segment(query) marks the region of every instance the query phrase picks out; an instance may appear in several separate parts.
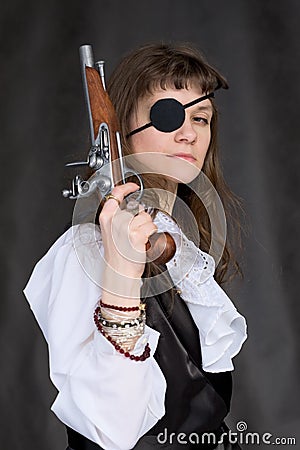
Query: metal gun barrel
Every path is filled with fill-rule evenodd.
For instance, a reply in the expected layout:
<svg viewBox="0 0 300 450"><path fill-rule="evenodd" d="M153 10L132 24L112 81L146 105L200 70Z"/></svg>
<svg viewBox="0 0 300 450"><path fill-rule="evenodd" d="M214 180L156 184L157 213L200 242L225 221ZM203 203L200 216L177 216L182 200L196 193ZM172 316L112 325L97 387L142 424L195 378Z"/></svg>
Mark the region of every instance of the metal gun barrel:
<svg viewBox="0 0 300 450"><path fill-rule="evenodd" d="M89 121L91 141L92 145L95 145L95 139L94 134L92 114L91 109L88 89L86 77L86 67L94 68L94 60L93 53L91 45L83 45L79 47L80 63L82 76L85 101L87 106Z"/></svg>

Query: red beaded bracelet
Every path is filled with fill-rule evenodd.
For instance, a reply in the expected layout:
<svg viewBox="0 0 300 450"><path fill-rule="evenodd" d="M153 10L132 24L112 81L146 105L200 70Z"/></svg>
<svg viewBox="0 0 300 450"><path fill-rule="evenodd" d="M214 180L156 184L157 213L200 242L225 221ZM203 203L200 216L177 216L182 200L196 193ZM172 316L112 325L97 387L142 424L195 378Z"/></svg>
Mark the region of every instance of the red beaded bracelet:
<svg viewBox="0 0 300 450"><path fill-rule="evenodd" d="M113 305L106 304L101 301L103 300L100 300L100 306L105 308L112 309L120 311L125 312L137 311L141 309L145 309L144 306L146 305L142 304L138 306L130 307L129 307Z"/></svg>
<svg viewBox="0 0 300 450"><path fill-rule="evenodd" d="M94 313L94 321L97 328L100 333L104 335L107 339L114 347L118 352L122 354L126 357L129 358L134 361L144 361L151 356L150 355L151 350L149 344L150 343L147 343L144 350L142 354L138 356L133 355L126 351L114 340L105 332L99 320L97 308L96 309Z"/></svg>

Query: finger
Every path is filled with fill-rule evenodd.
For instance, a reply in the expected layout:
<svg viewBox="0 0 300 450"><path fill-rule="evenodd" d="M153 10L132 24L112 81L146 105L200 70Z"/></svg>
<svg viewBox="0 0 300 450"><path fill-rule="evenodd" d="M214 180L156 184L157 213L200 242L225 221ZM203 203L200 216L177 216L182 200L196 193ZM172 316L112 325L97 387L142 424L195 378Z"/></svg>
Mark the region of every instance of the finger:
<svg viewBox="0 0 300 450"><path fill-rule="evenodd" d="M116 212L122 202L127 195L139 189L139 186L135 183L130 182L119 186L115 186L111 192L110 193L111 197L106 200L101 211L100 216L102 215L102 218L107 212L111 215Z"/></svg>
<svg viewBox="0 0 300 450"><path fill-rule="evenodd" d="M136 191L141 187L135 183L131 182L129 182L124 184L116 186L112 189L111 194L112 194L117 197L120 201L123 201L126 196Z"/></svg>
<svg viewBox="0 0 300 450"><path fill-rule="evenodd" d="M111 193L108 196L110 195L113 196L106 201L112 200L116 201L118 204L122 202L126 196L138 190L139 186L134 183L130 182L122 185L116 186L112 189Z"/></svg>
<svg viewBox="0 0 300 450"><path fill-rule="evenodd" d="M113 200L117 202L120 207L120 205L121 201L114 195L112 194L108 194L110 195L105 196L105 200L106 202L110 200Z"/></svg>
<svg viewBox="0 0 300 450"><path fill-rule="evenodd" d="M140 241L141 237L142 239L143 244L146 244L151 236L157 233L158 229L156 225L152 223L147 223L145 224L144 224L136 230L135 230L130 234L131 238L131 239L134 243Z"/></svg>
<svg viewBox="0 0 300 450"><path fill-rule="evenodd" d="M139 213L132 217L131 224L130 224L131 226L136 228L143 225L144 224L149 223L153 224L153 222L152 218L148 213L143 210L139 212Z"/></svg>

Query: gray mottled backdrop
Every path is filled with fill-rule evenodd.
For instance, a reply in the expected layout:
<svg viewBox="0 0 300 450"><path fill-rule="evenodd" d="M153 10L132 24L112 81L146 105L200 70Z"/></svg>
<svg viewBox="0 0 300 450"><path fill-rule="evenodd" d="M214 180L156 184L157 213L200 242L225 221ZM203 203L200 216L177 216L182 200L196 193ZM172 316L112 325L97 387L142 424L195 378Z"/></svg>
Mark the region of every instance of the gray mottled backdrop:
<svg viewBox="0 0 300 450"><path fill-rule="evenodd" d="M1 421L0 450L64 449L66 441L64 428L48 409L56 393L48 378L47 348L23 295L22 290L35 263L64 229L71 216L73 203L61 197L60 192L74 174L64 169L64 164L76 157L86 157L88 128L79 70L78 47L85 43L93 44L96 56L106 60L108 75L124 52L145 42L157 40L181 40L194 42L228 78L231 89L216 96L221 112L221 144L225 173L230 186L244 201L249 229L245 244L244 266L245 278L234 290L233 300L248 320L249 338L241 353L235 360L234 396L230 421L234 430L238 420L247 422L249 431L270 432L275 437L298 437L296 448L300 448L299 387L299 333L298 272L299 214L298 203L299 181L299 39L300 5L297 0L238 0L234 1L174 0L133 1L83 0L22 1L8 0L0 5L1 61L1 214L1 322Z"/></svg>

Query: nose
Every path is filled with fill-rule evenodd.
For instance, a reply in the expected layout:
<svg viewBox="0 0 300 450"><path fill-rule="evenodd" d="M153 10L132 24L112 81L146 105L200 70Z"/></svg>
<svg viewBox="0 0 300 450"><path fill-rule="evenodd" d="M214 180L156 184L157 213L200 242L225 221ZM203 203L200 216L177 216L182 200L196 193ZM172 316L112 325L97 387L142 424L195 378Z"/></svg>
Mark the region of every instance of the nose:
<svg viewBox="0 0 300 450"><path fill-rule="evenodd" d="M186 117L184 122L182 126L177 130L176 129L175 140L178 142L182 142L191 143L195 142L197 138L197 134L193 126L188 117Z"/></svg>

